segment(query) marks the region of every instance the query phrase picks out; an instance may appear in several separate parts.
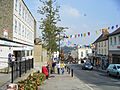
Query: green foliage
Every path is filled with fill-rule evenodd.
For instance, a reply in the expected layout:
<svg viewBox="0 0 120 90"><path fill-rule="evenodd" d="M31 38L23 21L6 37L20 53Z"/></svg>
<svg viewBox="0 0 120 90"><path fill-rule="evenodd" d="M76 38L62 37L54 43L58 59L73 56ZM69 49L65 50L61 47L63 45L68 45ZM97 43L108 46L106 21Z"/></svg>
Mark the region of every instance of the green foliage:
<svg viewBox="0 0 120 90"><path fill-rule="evenodd" d="M40 0L40 3L41 1L43 5L40 9L39 7L38 14L39 12L42 16L43 14L43 18L41 18L40 28L42 31L42 38L44 42L44 47L46 47L48 51L48 52L53 53L53 52L58 50L59 43L58 43L62 38L59 37L60 33L63 32L64 32L64 27L58 27L57 24L60 20L61 22L59 14L59 9L60 7L56 5L55 6L56 1L53 2L52 0L43 0L45 1Z"/></svg>
<svg viewBox="0 0 120 90"><path fill-rule="evenodd" d="M40 86L43 82L45 79L45 75L41 73L35 72L37 73L33 73L33 75L29 75L27 79L20 81L18 83L19 90L38 90L38 86Z"/></svg>

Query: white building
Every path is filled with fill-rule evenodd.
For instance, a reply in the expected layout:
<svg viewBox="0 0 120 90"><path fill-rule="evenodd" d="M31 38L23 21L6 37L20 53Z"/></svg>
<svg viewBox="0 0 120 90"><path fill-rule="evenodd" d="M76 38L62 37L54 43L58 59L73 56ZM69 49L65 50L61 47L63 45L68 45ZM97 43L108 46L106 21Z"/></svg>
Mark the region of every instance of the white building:
<svg viewBox="0 0 120 90"><path fill-rule="evenodd" d="M1 16L0 23L0 55L0 68L3 68L9 66L7 65L8 59L8 54L10 53L14 54L17 59L23 59L25 57L26 59L31 58L33 58L33 54L34 40L35 35L34 34L36 31L36 22L33 16L26 5L23 0L1 0L0 5L0 18ZM2 62L6 62L7 63L2 63Z"/></svg>
<svg viewBox="0 0 120 90"><path fill-rule="evenodd" d="M116 31L112 32L109 36L109 63L115 63L120 64L120 29L119 27Z"/></svg>
<svg viewBox="0 0 120 90"><path fill-rule="evenodd" d="M78 59L80 60L81 59L88 58L88 55L91 54L92 54L92 49L89 47L78 47Z"/></svg>

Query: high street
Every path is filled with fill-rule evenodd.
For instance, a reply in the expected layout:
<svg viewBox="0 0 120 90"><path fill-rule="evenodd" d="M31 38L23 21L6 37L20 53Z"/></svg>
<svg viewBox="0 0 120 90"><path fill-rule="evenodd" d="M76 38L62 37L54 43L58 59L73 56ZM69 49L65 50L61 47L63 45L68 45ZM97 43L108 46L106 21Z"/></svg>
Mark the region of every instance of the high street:
<svg viewBox="0 0 120 90"><path fill-rule="evenodd" d="M77 77L85 83L90 87L91 87L91 90L120 90L120 79L115 77L109 77L106 73L102 72L99 72L95 70L83 70L81 69L81 65L77 65L79 64L75 65L70 65L70 69L71 67L74 71L75 76Z"/></svg>

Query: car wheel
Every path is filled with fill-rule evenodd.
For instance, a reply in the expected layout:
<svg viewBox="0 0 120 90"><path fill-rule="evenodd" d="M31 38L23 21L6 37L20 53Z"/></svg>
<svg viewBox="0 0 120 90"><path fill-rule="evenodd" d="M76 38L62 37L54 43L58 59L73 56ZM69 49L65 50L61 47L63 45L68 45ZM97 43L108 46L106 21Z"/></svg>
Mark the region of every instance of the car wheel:
<svg viewBox="0 0 120 90"><path fill-rule="evenodd" d="M118 71L116 76L119 78L119 73Z"/></svg>
<svg viewBox="0 0 120 90"><path fill-rule="evenodd" d="M107 73L110 77L111 75L109 71L108 70Z"/></svg>
<svg viewBox="0 0 120 90"><path fill-rule="evenodd" d="M93 68L90 69L93 70Z"/></svg>

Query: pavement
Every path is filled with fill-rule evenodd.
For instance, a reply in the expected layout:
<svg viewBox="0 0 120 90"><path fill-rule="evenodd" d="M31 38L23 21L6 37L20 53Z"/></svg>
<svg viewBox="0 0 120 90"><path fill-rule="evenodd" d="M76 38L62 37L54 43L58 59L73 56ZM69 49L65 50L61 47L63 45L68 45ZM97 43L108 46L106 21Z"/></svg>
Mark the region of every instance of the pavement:
<svg viewBox="0 0 120 90"><path fill-rule="evenodd" d="M82 81L77 78L76 76L72 77L71 78L70 74L68 74L65 70L65 73L63 75L53 74L51 76L48 80L46 80L42 86L40 86L39 90L92 90L89 86Z"/></svg>
<svg viewBox="0 0 120 90"><path fill-rule="evenodd" d="M9 82L10 82L11 78L9 77L11 77L11 73L6 74L4 73L0 73L0 87L5 86L3 85Z"/></svg>
<svg viewBox="0 0 120 90"><path fill-rule="evenodd" d="M11 82L11 73L6 74L2 73L0 73L0 90L6 90L6 86L10 84ZM27 73L23 74L22 77L19 77L13 82L16 83L19 81L23 80L28 77L31 73L35 71L34 69L29 70L31 71L27 71Z"/></svg>

